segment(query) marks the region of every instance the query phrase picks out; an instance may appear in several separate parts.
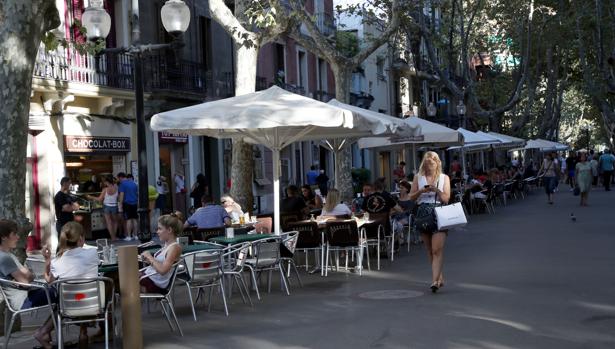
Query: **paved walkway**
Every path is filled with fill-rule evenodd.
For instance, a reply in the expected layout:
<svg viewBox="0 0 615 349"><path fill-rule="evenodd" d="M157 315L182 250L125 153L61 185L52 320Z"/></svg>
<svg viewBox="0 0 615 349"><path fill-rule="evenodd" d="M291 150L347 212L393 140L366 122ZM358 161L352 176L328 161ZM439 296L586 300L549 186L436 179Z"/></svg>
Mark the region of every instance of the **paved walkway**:
<svg viewBox="0 0 615 349"><path fill-rule="evenodd" d="M545 196L537 190L523 201L511 201L507 207L496 207L496 215L471 215L471 223L464 230L451 232L446 249L445 286L436 296L428 292L430 273L423 250L415 248L409 255L404 251L394 263L384 262L382 272L366 272L362 277L351 273L331 273L329 278L303 274L304 288L293 287L291 296L285 296L277 287L252 308L243 305L236 294L230 306L230 317L225 317L218 301L213 312L198 311L199 322L193 322L182 288L177 290L177 308L185 337L171 335L158 310L144 316L144 340L147 348L393 348L615 348L615 254L613 250L615 243L615 194L597 190L591 193L589 208L578 208L578 198L566 191L557 193L554 205L547 205ZM30 348L33 342L29 341L13 348ZM575 223L569 218L572 211L578 219Z"/></svg>

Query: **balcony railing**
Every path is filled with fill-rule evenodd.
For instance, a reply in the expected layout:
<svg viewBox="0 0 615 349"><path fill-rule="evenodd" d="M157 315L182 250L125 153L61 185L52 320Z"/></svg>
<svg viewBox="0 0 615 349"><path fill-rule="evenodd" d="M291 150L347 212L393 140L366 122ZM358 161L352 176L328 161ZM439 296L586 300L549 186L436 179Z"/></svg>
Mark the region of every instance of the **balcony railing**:
<svg viewBox="0 0 615 349"><path fill-rule="evenodd" d="M64 82L75 82L121 89L133 90L133 66L132 57L127 54L106 52L100 55L80 54L75 49L60 49L53 51L47 51L41 46L36 61L33 76L37 78L48 79ZM233 95L234 91L232 74L227 72L214 75L211 71L207 71L202 64L183 60L176 64L173 56L162 52L147 55L143 57L144 81L144 89L148 92L158 92L163 91L189 93L210 97L223 98Z"/></svg>
<svg viewBox="0 0 615 349"><path fill-rule="evenodd" d="M34 69L33 76L38 78L49 79L64 82L75 82L124 89L133 89L132 64L132 58L126 54L108 53L98 57L88 54L81 54L73 49L60 49L53 51L46 51L44 47L40 47Z"/></svg>
<svg viewBox="0 0 615 349"><path fill-rule="evenodd" d="M330 14L321 12L315 14L316 24L317 27L323 35L328 36L335 34L336 30L336 26L334 17Z"/></svg>
<svg viewBox="0 0 615 349"><path fill-rule="evenodd" d="M224 98L233 95L233 81L231 73L222 73L216 76L210 71L206 71L203 64L183 60L176 64L173 56L163 52L145 55L143 64L144 70L145 91L174 91L189 92L208 96Z"/></svg>

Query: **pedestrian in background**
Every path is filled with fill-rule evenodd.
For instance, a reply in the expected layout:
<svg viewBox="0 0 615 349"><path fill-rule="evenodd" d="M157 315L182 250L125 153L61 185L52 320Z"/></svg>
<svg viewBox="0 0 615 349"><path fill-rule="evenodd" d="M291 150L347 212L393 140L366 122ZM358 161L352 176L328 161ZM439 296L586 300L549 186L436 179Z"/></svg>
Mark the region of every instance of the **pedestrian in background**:
<svg viewBox="0 0 615 349"><path fill-rule="evenodd" d="M190 196L193 200L193 206L195 209L202 208L201 199L204 195L208 195L208 187L207 182L205 176L201 173L199 173L196 178L196 182L193 185L191 191Z"/></svg>
<svg viewBox="0 0 615 349"><path fill-rule="evenodd" d="M576 182L580 192L581 201L580 202L580 206L588 206L588 196L591 189L592 181L593 178L592 173L592 168L591 163L587 161L587 153L583 152L579 156L579 160L576 165L575 172Z"/></svg>
<svg viewBox="0 0 615 349"><path fill-rule="evenodd" d="M542 176L543 182L548 200L548 204L553 204L554 192L556 187L558 166L553 158L552 154L548 153L543 160L541 167L538 173L538 176Z"/></svg>
<svg viewBox="0 0 615 349"><path fill-rule="evenodd" d="M79 210L79 205L76 201L76 199L69 194L69 189L71 185L71 179L68 177L63 177L60 181L61 188L54 197L54 202L56 218L56 232L59 234L64 224L74 220L74 216L73 211Z"/></svg>
<svg viewBox="0 0 615 349"><path fill-rule="evenodd" d="M605 149L604 154L600 157L599 162L599 166L602 171L603 175L603 184L606 191L610 191L611 181L613 174L615 161L615 157L609 149Z"/></svg>
<svg viewBox="0 0 615 349"><path fill-rule="evenodd" d="M111 239L113 241L117 239L117 234L119 222L118 215L118 196L119 198L118 188L112 175L107 175L103 181L104 188L103 188L101 193L98 197L89 195L86 196L91 200L97 201L103 203L103 212L107 229Z"/></svg>
<svg viewBox="0 0 615 349"><path fill-rule="evenodd" d="M315 165L311 165L310 169L311 170L306 173L307 185L312 186L318 185L316 180L319 175L319 171L317 170Z"/></svg>

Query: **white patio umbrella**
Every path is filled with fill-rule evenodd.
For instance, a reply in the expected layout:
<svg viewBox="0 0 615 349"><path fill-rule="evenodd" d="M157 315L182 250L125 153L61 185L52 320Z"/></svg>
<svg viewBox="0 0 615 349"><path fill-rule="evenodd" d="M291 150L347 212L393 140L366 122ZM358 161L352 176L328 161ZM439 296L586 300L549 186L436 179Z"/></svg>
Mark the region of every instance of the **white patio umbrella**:
<svg viewBox="0 0 615 349"><path fill-rule="evenodd" d="M274 227L276 235L280 233L280 187L279 183L280 171L280 150L296 141L329 138L361 137L376 134L386 134L396 132L397 124L363 118L349 111L283 90L276 85L266 90L165 112L154 115L151 121L151 130L187 133L193 135L203 135L218 138L240 138L251 143L264 145L272 150L273 160L274 211Z"/></svg>
<svg viewBox="0 0 615 349"><path fill-rule="evenodd" d="M462 134L464 138L464 144L461 146L450 147L446 150L457 150L461 153L463 172L464 176L467 174L465 157L465 153L480 152L480 157L483 171L485 167L484 155L483 151L489 149L493 146L502 143L499 139L483 132L473 132L462 128L458 128L458 132Z"/></svg>
<svg viewBox="0 0 615 349"><path fill-rule="evenodd" d="M363 138L358 141L359 148L379 148L401 146L408 144L412 144L413 162L413 167L416 171L416 144L434 147L439 147L451 145L463 144L463 139L459 132L436 123L416 117L410 117L402 120L406 126L394 135L390 137L375 137Z"/></svg>
<svg viewBox="0 0 615 349"><path fill-rule="evenodd" d="M529 140L526 145L523 149L537 149L542 152L555 151L564 151L570 148L568 147L570 146L560 143L541 139Z"/></svg>
<svg viewBox="0 0 615 349"><path fill-rule="evenodd" d="M519 138L490 131L488 134L489 135L498 139L503 143L500 147L505 148L513 148L522 147L525 145L526 141L523 139Z"/></svg>

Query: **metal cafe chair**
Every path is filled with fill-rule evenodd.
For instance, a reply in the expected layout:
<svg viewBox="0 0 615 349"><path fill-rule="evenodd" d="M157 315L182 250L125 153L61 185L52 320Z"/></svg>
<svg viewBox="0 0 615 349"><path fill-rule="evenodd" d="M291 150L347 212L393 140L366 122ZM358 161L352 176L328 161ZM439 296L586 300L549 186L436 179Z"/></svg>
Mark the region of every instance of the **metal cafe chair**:
<svg viewBox="0 0 615 349"><path fill-rule="evenodd" d="M292 268L300 286L303 287L303 285L296 266L294 259L294 255L298 241L299 233L298 231L292 231L288 232L281 233L282 244L280 253L282 261L287 263L287 278L289 281L291 269Z"/></svg>
<svg viewBox="0 0 615 349"><path fill-rule="evenodd" d="M268 272L268 293L271 289L271 278L273 270L279 270L282 284L287 294L290 295L286 274L280 256L280 245L282 241L280 237L272 237L254 241L252 245L254 253L254 257L246 260L245 265L250 271L252 282L259 300L261 299L256 276L261 274L263 272Z"/></svg>
<svg viewBox="0 0 615 349"><path fill-rule="evenodd" d="M210 288L210 292L209 307L211 307L211 293L214 287L219 287L220 292L224 306L225 313L228 317L228 309L224 289L224 285L222 281L222 254L220 250L198 251L183 255L186 266L188 278L178 278L179 281L184 283L187 289L194 320L197 321L193 295L192 290L194 289L198 290L197 297L197 301L204 288Z"/></svg>
<svg viewBox="0 0 615 349"><path fill-rule="evenodd" d="M160 293L140 293L140 298L147 300L155 300L160 302L161 308L164 315L170 327L171 331L178 330L181 336L183 336L183 332L178 322L174 309L174 304L172 296L172 291L175 284L176 279L177 275L180 271L180 265L184 262L180 261L173 265L171 270L172 274L167 288L164 292ZM173 317L173 322L171 320L171 316ZM175 324L176 328L175 329L173 323Z"/></svg>
<svg viewBox="0 0 615 349"><path fill-rule="evenodd" d="M109 348L109 338L108 315L112 313L112 308L114 289L114 284L112 279L105 277L97 277L93 278L78 278L57 280L50 285L57 288L58 296L57 325L56 329L58 348L62 348L63 344L62 334L64 325L88 323L92 321L100 322L104 322L105 330L105 348Z"/></svg>
<svg viewBox="0 0 615 349"><path fill-rule="evenodd" d="M40 310L48 310L55 325L56 324L55 319L53 306L50 295L48 286L43 284L33 283L29 284L0 278L0 293L5 302L4 337L4 348L9 348L8 344L10 340L12 330L16 317L21 314L31 314L39 311ZM32 307L27 309L15 308L6 293L7 289L21 290L25 291L29 290L40 289L44 290L47 300L47 304L42 306Z"/></svg>
<svg viewBox="0 0 615 349"><path fill-rule="evenodd" d="M245 242L226 247L223 251L222 259L223 263L222 270L223 276L231 278L228 289L229 289L229 298L232 294L233 282L237 285L244 303L249 303L251 307L253 305L249 291L243 277L244 266L252 244L249 242ZM211 291L210 293L210 305L211 303Z"/></svg>

